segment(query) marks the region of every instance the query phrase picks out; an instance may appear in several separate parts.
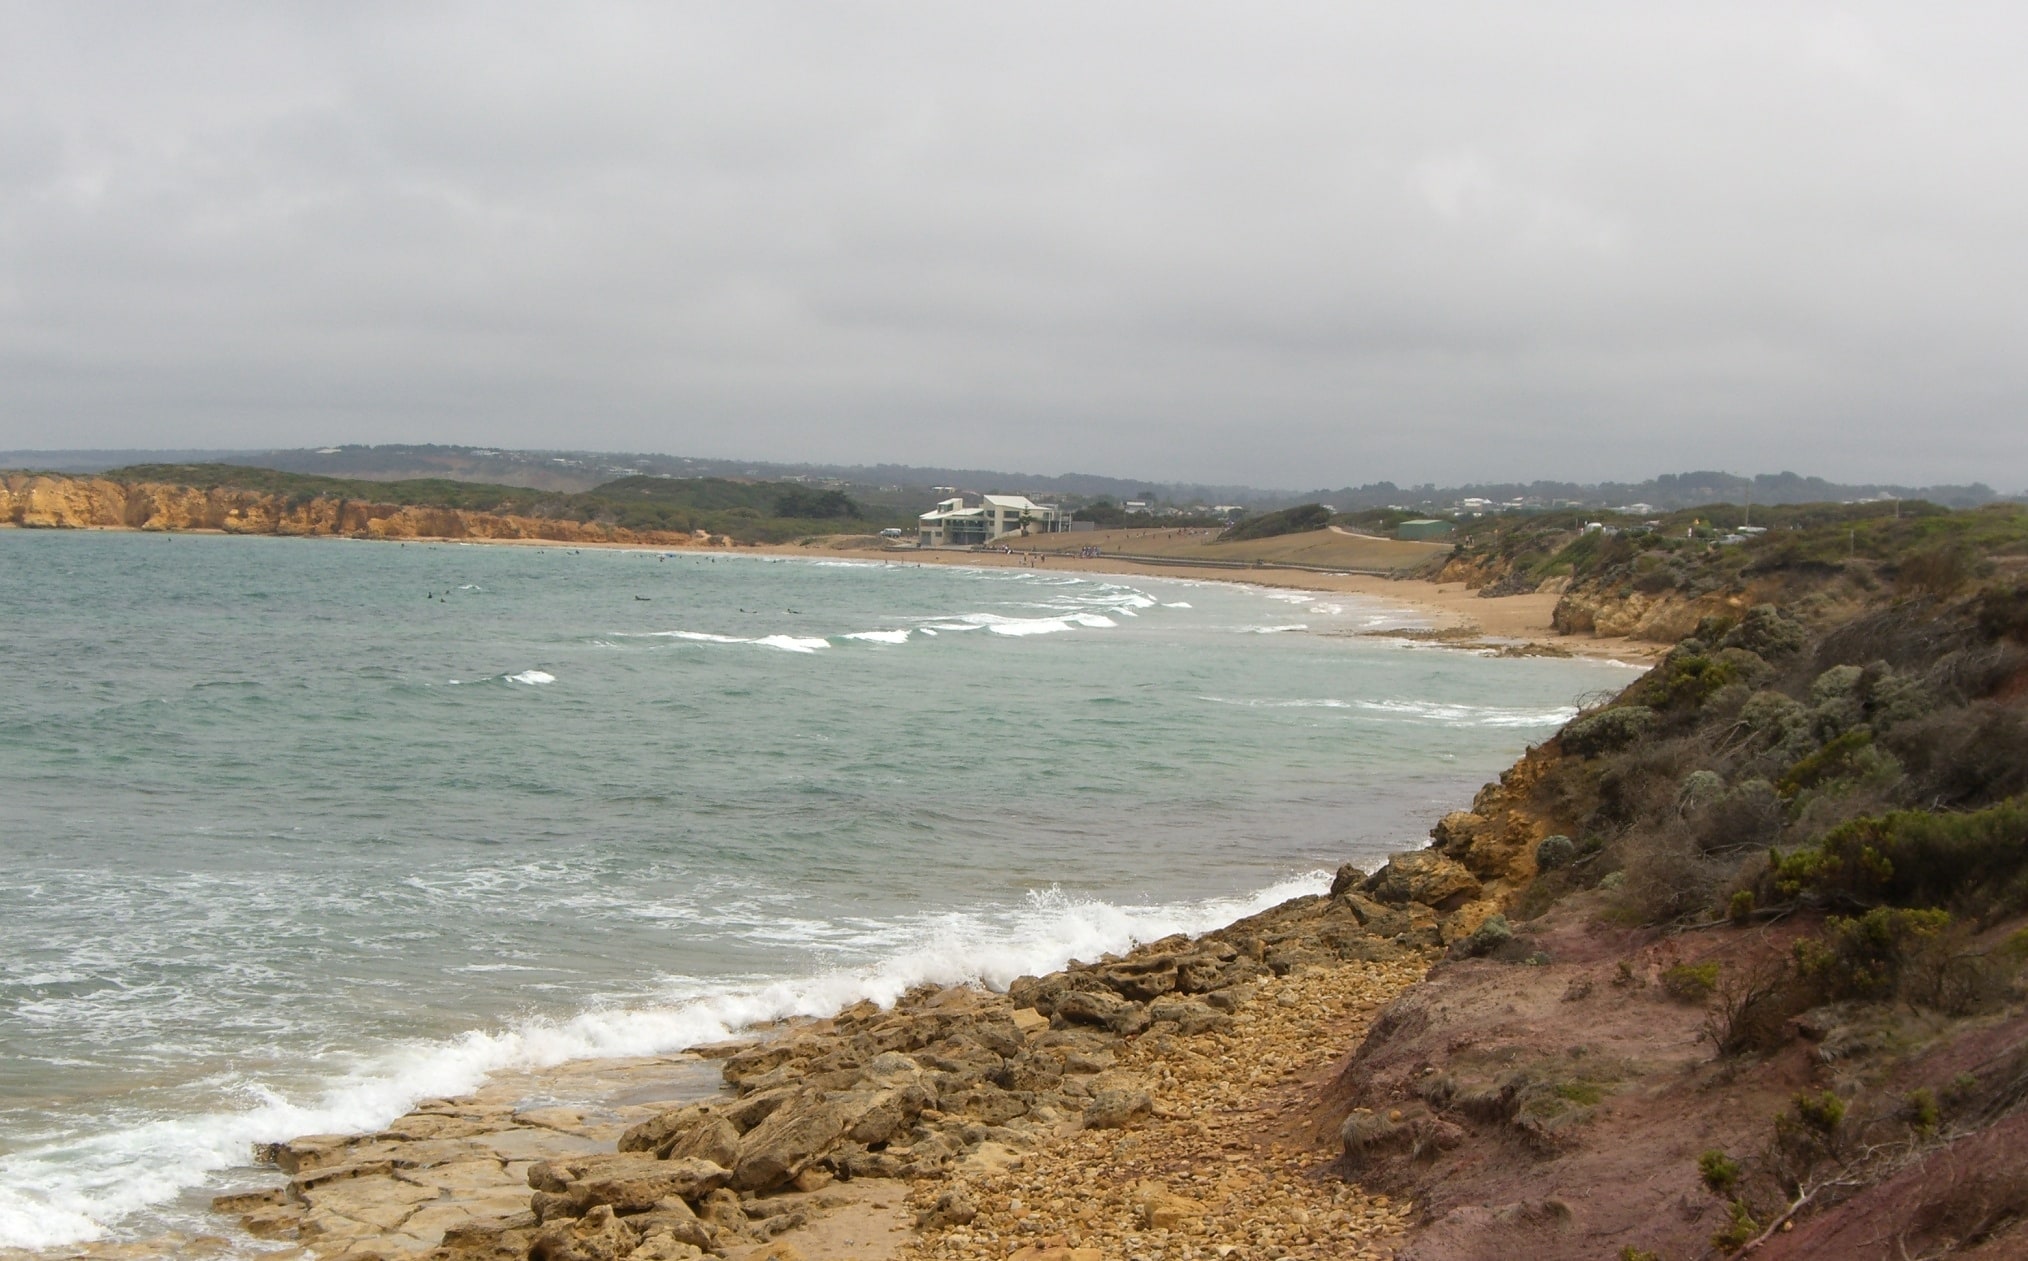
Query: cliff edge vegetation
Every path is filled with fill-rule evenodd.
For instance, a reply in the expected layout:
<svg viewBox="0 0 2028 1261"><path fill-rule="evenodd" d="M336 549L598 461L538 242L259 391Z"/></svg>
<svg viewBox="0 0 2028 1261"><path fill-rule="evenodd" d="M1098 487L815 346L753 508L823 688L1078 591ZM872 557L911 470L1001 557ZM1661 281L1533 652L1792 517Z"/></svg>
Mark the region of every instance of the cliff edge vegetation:
<svg viewBox="0 0 2028 1261"><path fill-rule="evenodd" d="M1699 618L1663 661L1620 695L1583 713L1434 831L1432 848L1394 859L1369 885L1411 876L1484 916L1424 981L1384 1011L1318 1106L1340 1132L1342 1176L1415 1199L1419 1212L1402 1257L1613 1256L1628 1258L2022 1256L2028 1239L2028 803L2028 585L2021 581L2022 515L2006 509L1856 518L1841 509L1746 545L1685 552L1592 533L1600 559L1571 588L1622 600L1646 559Z"/></svg>
<svg viewBox="0 0 2028 1261"><path fill-rule="evenodd" d="M809 485L710 478L627 477L581 493L562 493L434 478L391 482L333 478L232 465L135 465L92 477L0 472L0 523L29 528L97 528L379 538L525 539L570 543L639 543L664 547L700 543L775 543L831 534L866 534L896 522L841 493Z"/></svg>

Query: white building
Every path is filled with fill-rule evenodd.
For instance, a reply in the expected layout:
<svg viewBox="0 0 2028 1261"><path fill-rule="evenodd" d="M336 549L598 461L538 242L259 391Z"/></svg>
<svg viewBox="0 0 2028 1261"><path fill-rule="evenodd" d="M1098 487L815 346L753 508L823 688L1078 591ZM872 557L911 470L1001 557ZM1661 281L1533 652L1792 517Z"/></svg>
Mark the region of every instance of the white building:
<svg viewBox="0 0 2028 1261"><path fill-rule="evenodd" d="M1069 514L1057 506L1036 503L1019 495L980 495L967 492L939 502L934 510L920 515L919 544L925 547L978 545L1023 532L1024 522L1029 533L1053 533L1070 529Z"/></svg>

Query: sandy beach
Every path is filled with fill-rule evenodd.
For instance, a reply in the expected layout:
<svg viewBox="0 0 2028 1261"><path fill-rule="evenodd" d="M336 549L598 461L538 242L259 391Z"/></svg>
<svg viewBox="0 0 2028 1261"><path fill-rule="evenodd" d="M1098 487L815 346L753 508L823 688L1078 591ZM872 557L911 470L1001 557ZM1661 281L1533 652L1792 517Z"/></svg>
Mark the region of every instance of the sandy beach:
<svg viewBox="0 0 2028 1261"><path fill-rule="evenodd" d="M1462 649L1530 645L1550 652L1647 664L1665 655L1668 646L1624 638L1558 634L1551 621L1559 596L1543 592L1484 599L1463 584L1365 574L1268 567L1242 569L1138 561L1117 555L1081 557L1073 553L1014 550L1010 552L886 548L827 540L811 544L736 549L745 552L801 557L850 558L896 564L937 564L1172 578L1355 595L1399 605L1446 636L1441 641Z"/></svg>

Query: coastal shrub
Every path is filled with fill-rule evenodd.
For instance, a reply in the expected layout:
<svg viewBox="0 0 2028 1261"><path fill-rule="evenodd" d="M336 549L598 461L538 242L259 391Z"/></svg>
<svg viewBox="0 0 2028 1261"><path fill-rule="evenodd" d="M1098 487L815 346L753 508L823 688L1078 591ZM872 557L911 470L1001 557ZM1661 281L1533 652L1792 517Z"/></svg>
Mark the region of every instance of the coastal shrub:
<svg viewBox="0 0 2028 1261"><path fill-rule="evenodd" d="M1812 993L1797 975L1791 960L1779 954L1766 954L1724 973L1715 989L1715 1001L1704 1019L1702 1033L1722 1056L1772 1053L1787 1041L1786 1021L1811 1005Z"/></svg>
<svg viewBox="0 0 2028 1261"><path fill-rule="evenodd" d="M1756 738L1761 747L1790 746L1806 735L1809 725L1809 711L1805 706L1780 692L1764 691L1754 695L1745 702L1738 713L1738 724Z"/></svg>
<svg viewBox="0 0 2028 1261"><path fill-rule="evenodd" d="M1640 838L1638 843L1625 845L1624 885L1621 891L1622 907L1633 922L1644 924L1665 923L1698 914L1713 904L1723 873L1700 854L1686 838L1674 832Z"/></svg>
<svg viewBox="0 0 2028 1261"><path fill-rule="evenodd" d="M1717 773L1709 770L1696 770L1684 778L1677 792L1677 810L1679 814L1687 815L1701 810L1723 796L1726 791L1725 779Z"/></svg>
<svg viewBox="0 0 2028 1261"><path fill-rule="evenodd" d="M1742 1171L1740 1165L1721 1150L1711 1149L1700 1154L1698 1161L1700 1177L1706 1187L1719 1195L1728 1195L1739 1180Z"/></svg>
<svg viewBox="0 0 2028 1261"><path fill-rule="evenodd" d="M1596 773L1590 812L1584 817L1586 833L1608 836L1635 828L1661 827L1676 822L1675 809L1678 782L1691 770L1700 765L1709 755L1694 736L1667 740L1651 738L1589 763Z"/></svg>
<svg viewBox="0 0 2028 1261"><path fill-rule="evenodd" d="M1739 672L1733 665L1699 653L1679 651L1672 653L1637 689L1638 700L1656 710L1694 710L1720 688L1739 680Z"/></svg>
<svg viewBox="0 0 2028 1261"><path fill-rule="evenodd" d="M794 487L779 493L774 502L774 515L778 517L817 520L849 518L856 519L862 515L861 508L842 491Z"/></svg>
<svg viewBox="0 0 2028 1261"><path fill-rule="evenodd" d="M1866 719L1878 734L1902 723L1925 715L1937 707L1938 699L1933 688L1922 679L1912 675L1895 673L1884 661L1867 668Z"/></svg>
<svg viewBox="0 0 2028 1261"><path fill-rule="evenodd" d="M1857 665L1839 665L1824 671L1812 682L1810 690L1811 720L1820 739L1829 739L1852 729L1864 720L1864 700L1861 691L1865 671Z"/></svg>
<svg viewBox="0 0 2028 1261"><path fill-rule="evenodd" d="M2028 714L2018 708L1981 700L1969 706L1937 710L1896 727L1882 740L1904 765L1910 777L1909 797L1947 807L1976 806L2028 793Z"/></svg>
<svg viewBox="0 0 2028 1261"><path fill-rule="evenodd" d="M1623 705L1612 707L1575 719L1562 730L1561 743L1565 750L1581 757L1594 757L1629 745L1654 730L1658 722L1656 711L1644 705Z"/></svg>
<svg viewBox="0 0 2028 1261"><path fill-rule="evenodd" d="M2010 586L1996 586L1981 592L1976 605L1976 621L1981 634L1988 640L2007 638L2028 643L2028 582Z"/></svg>
<svg viewBox="0 0 2028 1261"><path fill-rule="evenodd" d="M1474 931L1454 944L1450 952L1454 957L1465 958L1483 957L1494 952L1514 938L1513 929L1504 915L1494 913Z"/></svg>
<svg viewBox="0 0 2028 1261"><path fill-rule="evenodd" d="M1721 647L1743 649L1771 661L1790 656L1801 651L1807 642L1807 632L1800 621L1785 614L1774 604L1759 604L1748 610L1735 626L1726 631L1718 642Z"/></svg>
<svg viewBox="0 0 2028 1261"><path fill-rule="evenodd" d="M1677 964L1665 970L1660 979L1662 988L1672 998L1683 1003L1700 1004L1707 1000L1715 991L1722 969L1717 962L1699 964Z"/></svg>
<svg viewBox="0 0 2028 1261"><path fill-rule="evenodd" d="M1569 866L1577 857L1577 847L1570 837L1563 835L1550 835L1539 842L1535 850L1535 860L1538 871L1545 872L1553 871Z"/></svg>
<svg viewBox="0 0 2028 1261"><path fill-rule="evenodd" d="M1728 1224L1712 1236L1712 1243L1714 1247L1727 1254L1738 1251L1758 1234L1761 1228L1753 1216L1748 1205L1742 1199L1733 1199L1728 1206Z"/></svg>
<svg viewBox="0 0 2028 1261"><path fill-rule="evenodd" d="M1754 778L1738 784L1703 808L1691 822L1700 849L1707 853L1722 853L1748 848L1761 849L1778 838L1784 822L1784 804L1773 785L1764 779Z"/></svg>
<svg viewBox="0 0 2028 1261"><path fill-rule="evenodd" d="M1666 566L1659 566L1642 571L1637 574L1632 584L1635 591L1644 594L1653 595L1674 590L1678 580L1677 575Z"/></svg>
<svg viewBox="0 0 2028 1261"><path fill-rule="evenodd" d="M1220 541L1245 541L1320 530L1328 526L1332 513L1320 503L1310 503L1250 518L1230 527L1219 536Z"/></svg>
<svg viewBox="0 0 2028 1261"><path fill-rule="evenodd" d="M1865 768L1859 761L1859 755L1873 744L1873 734L1870 729L1861 728L1837 736L1790 767L1775 786L1781 796L1792 799L1801 790L1815 787L1829 780L1851 777Z"/></svg>
<svg viewBox="0 0 2028 1261"><path fill-rule="evenodd" d="M1800 1092L1792 1098L1792 1107L1797 1119L1822 1134L1829 1134L1836 1130L1846 1114L1847 1105L1834 1091L1826 1090L1818 1093Z"/></svg>
<svg viewBox="0 0 2028 1261"><path fill-rule="evenodd" d="M2006 944L1995 950L1980 950L1972 925L1953 922L1942 931L1918 943L1902 966L1897 995L1913 1006L1930 1009L1952 1017L1964 1017L1992 1007L2005 1000L2020 962Z"/></svg>
<svg viewBox="0 0 2028 1261"><path fill-rule="evenodd" d="M1943 910L1877 907L1860 917L1831 916L1819 935L1798 939L1793 946L1798 971L1827 1001L1880 999L1893 993L1902 974L1917 954L1951 924L1952 916Z"/></svg>
<svg viewBox="0 0 2028 1261"><path fill-rule="evenodd" d="M1909 1093L1903 1111L1904 1118L1918 1134L1927 1135L1934 1132L1940 1120L1940 1109L1935 1093L1924 1086Z"/></svg>
<svg viewBox="0 0 2028 1261"><path fill-rule="evenodd" d="M1827 905L1921 907L1949 907L1980 912L2022 906L2028 893L2028 804L2018 797L1975 812L1951 815L1911 809L1855 819L1829 832L1815 843L1780 858L1770 872L1773 894L1781 901L1804 899Z"/></svg>
<svg viewBox="0 0 2028 1261"><path fill-rule="evenodd" d="M1971 550L1959 542L1950 541L1916 551L1904 556L1894 567L1895 581L1902 590L1937 596L1947 596L1961 590L1977 573L1979 565Z"/></svg>

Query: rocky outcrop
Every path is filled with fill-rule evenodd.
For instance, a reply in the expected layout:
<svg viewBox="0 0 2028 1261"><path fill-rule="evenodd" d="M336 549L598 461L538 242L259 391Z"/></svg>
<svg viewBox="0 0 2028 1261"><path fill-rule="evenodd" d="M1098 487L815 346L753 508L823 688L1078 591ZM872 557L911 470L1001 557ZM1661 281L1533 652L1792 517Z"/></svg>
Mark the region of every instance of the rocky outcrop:
<svg viewBox="0 0 2028 1261"><path fill-rule="evenodd" d="M1552 626L1560 635L1587 634L1602 637L1624 637L1648 642L1674 644L1692 633L1703 618L1716 615L1736 615L1754 601L1747 593L1713 594L1691 597L1672 591L1650 594L1631 589L1586 587L1564 591L1552 614Z"/></svg>
<svg viewBox="0 0 2028 1261"><path fill-rule="evenodd" d="M1173 937L1046 976L1018 978L1004 995L965 986L914 990L889 1010L864 1002L829 1019L792 1024L763 1041L725 1051L717 1068L729 1094L676 1107L634 1107L623 1126L552 1108L520 1113L500 1098L430 1102L377 1134L305 1136L262 1153L290 1178L285 1186L217 1201L260 1238L296 1241L318 1257L425 1256L440 1260L665 1261L751 1249L807 1224L834 1188L868 1178L950 1185L919 1207L920 1229L958 1232L979 1211L960 1181L978 1170L1004 1170L1075 1133L1122 1136L1175 1121L1176 1072L1146 1049L1223 1046L1264 990L1299 1016L1297 976L1360 968L1398 988L1446 938L1438 911L1409 899L1392 905L1364 896L1349 874L1329 896L1299 898L1200 938ZM1146 1180L1130 1185L1122 1207L1138 1230L1188 1232L1208 1211L1191 1193ZM1194 1050L1190 1079L1250 1081L1260 1067L1226 1049L1221 1070Z"/></svg>
<svg viewBox="0 0 2028 1261"><path fill-rule="evenodd" d="M380 539L447 539L544 541L568 544L637 544L664 547L729 544L725 537L681 532L631 530L601 523L532 517L462 509L396 505L332 497L303 498L223 487L203 489L159 483L124 483L105 479L26 474L0 475L0 523L26 528L198 531L293 536L338 536Z"/></svg>

